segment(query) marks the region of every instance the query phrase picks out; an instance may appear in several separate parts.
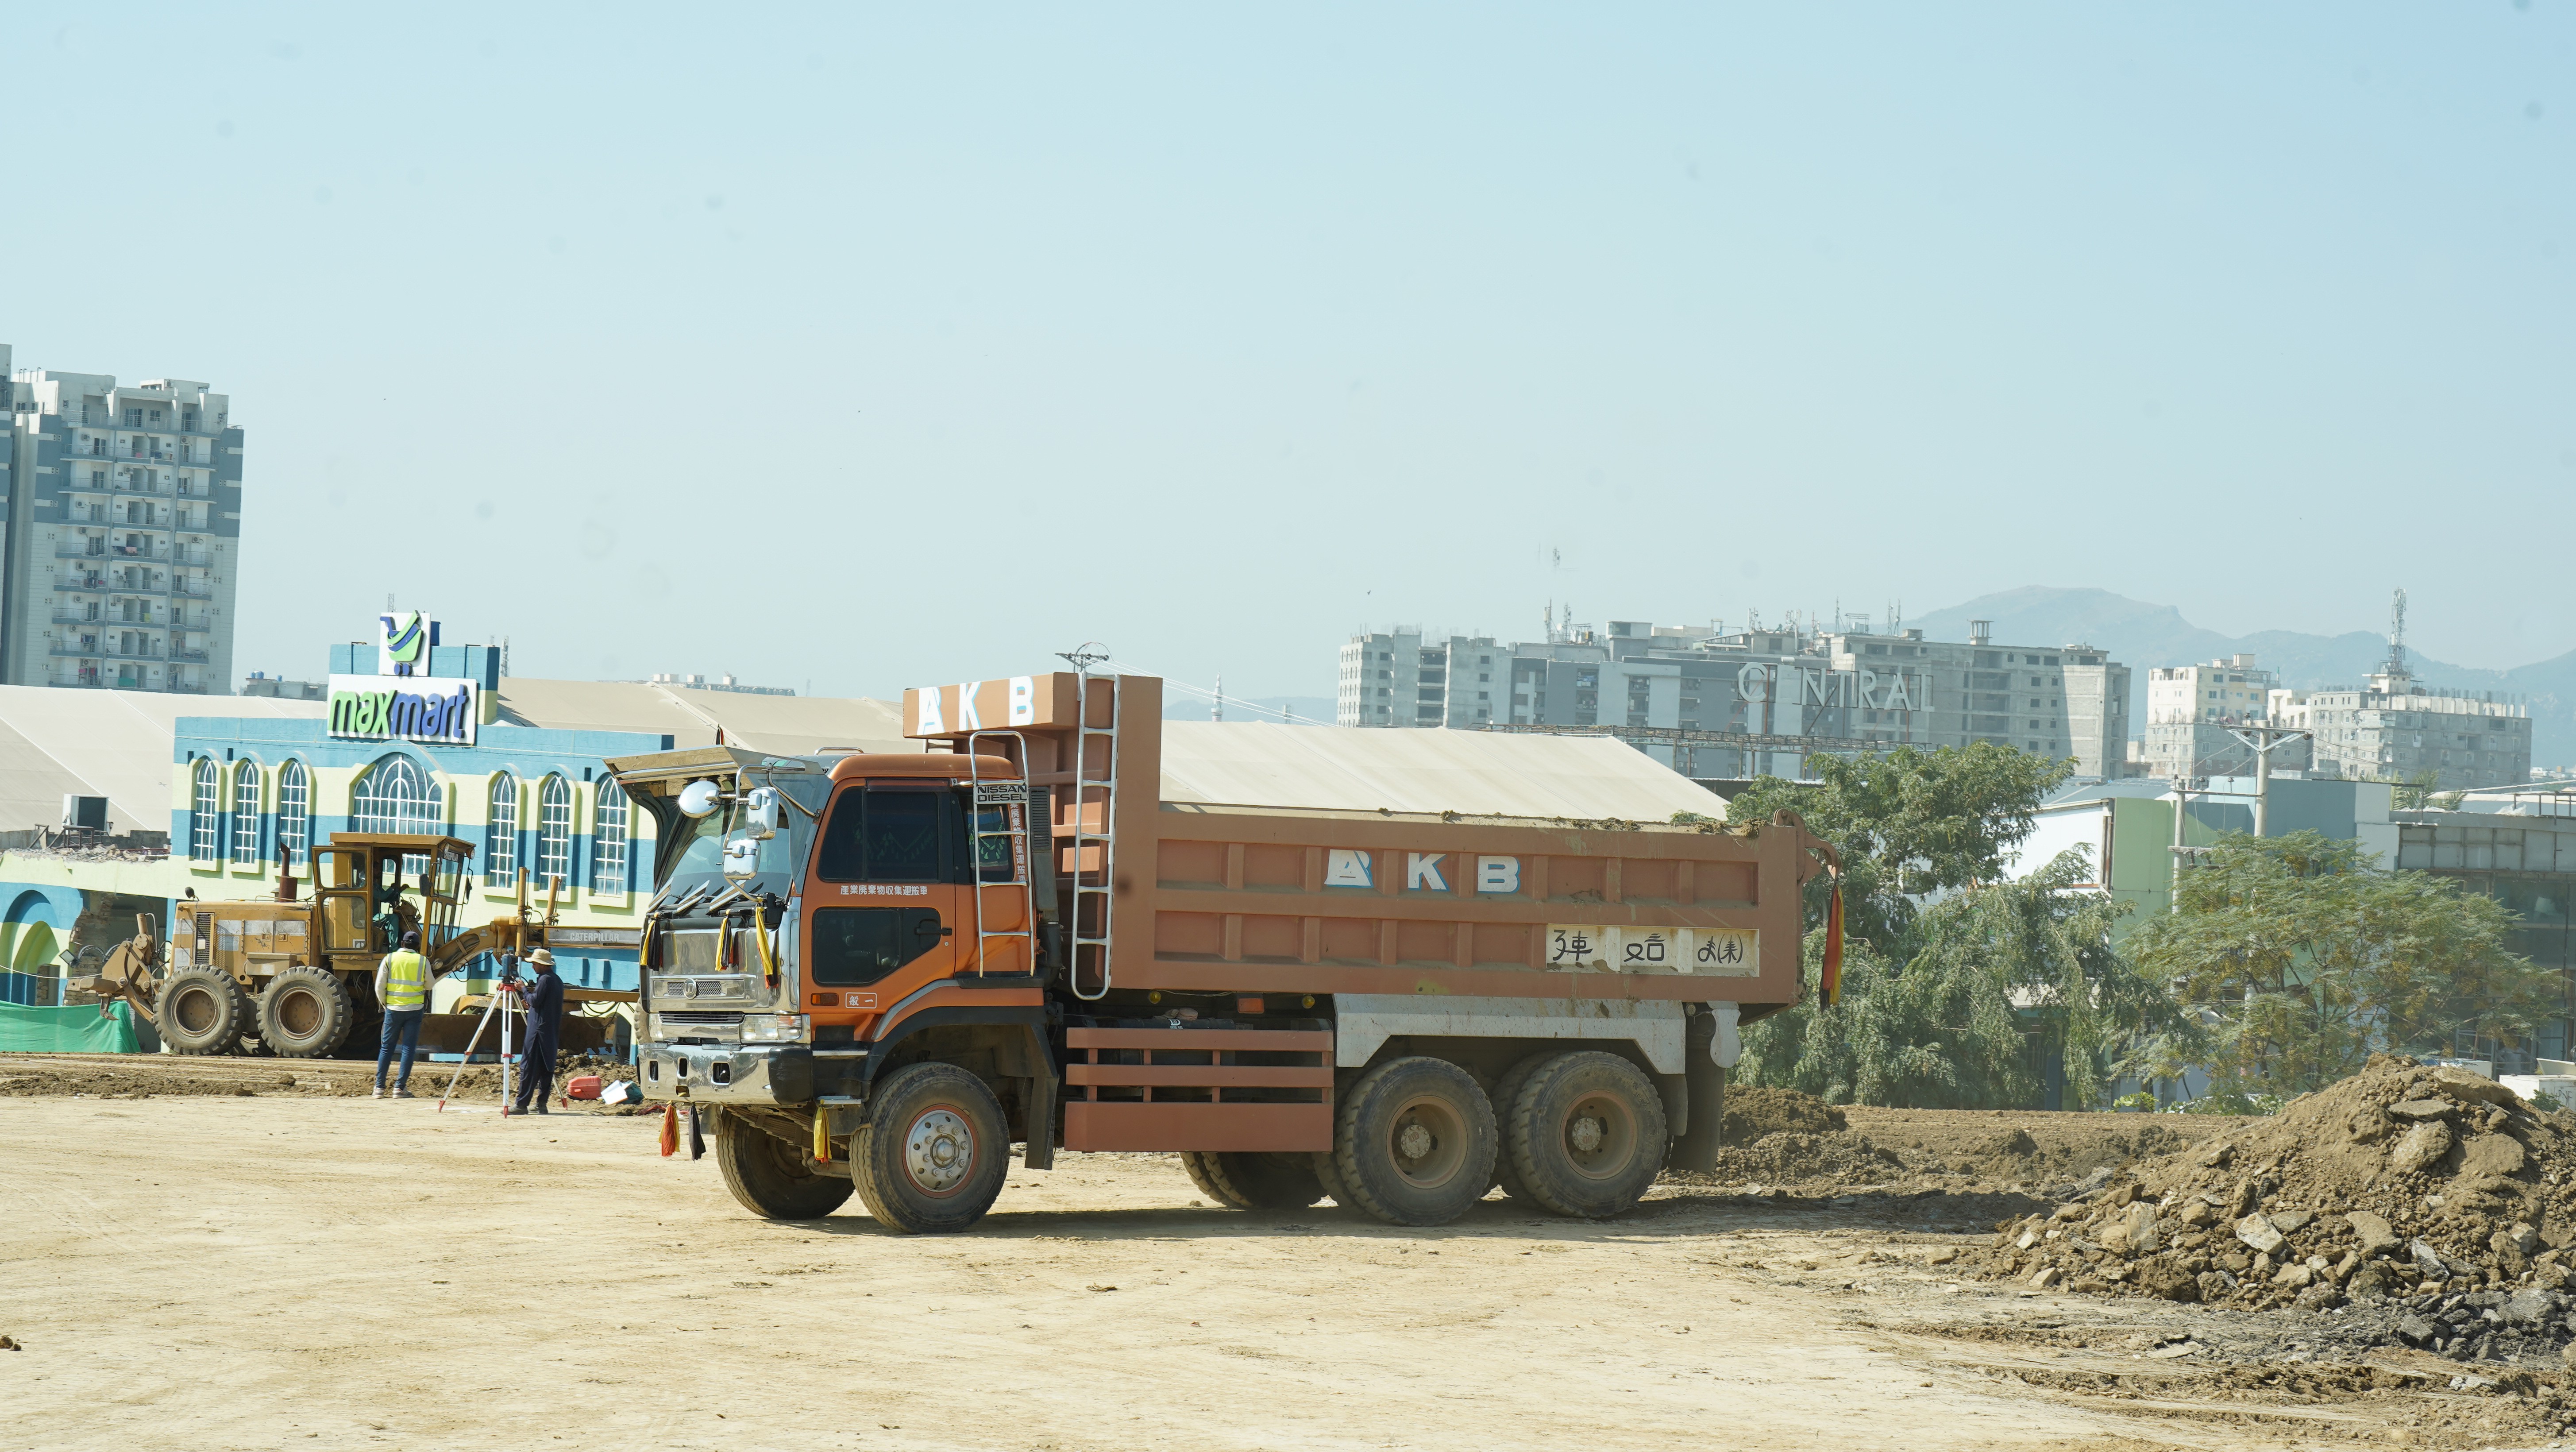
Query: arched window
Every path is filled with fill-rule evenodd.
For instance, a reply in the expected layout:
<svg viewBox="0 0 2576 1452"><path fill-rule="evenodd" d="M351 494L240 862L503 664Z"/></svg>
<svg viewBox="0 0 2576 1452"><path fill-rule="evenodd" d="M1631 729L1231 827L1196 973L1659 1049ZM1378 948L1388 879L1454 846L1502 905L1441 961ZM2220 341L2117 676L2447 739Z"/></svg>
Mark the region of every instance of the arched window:
<svg viewBox="0 0 2576 1452"><path fill-rule="evenodd" d="M209 757L199 759L194 773L189 856L192 861L212 863L218 860L220 811L220 771L214 760Z"/></svg>
<svg viewBox="0 0 2576 1452"><path fill-rule="evenodd" d="M429 775L409 757L396 755L381 759L357 782L353 795L353 828L360 832L380 833L437 834L444 828ZM428 865L426 854L406 854L400 870L407 876L416 875Z"/></svg>
<svg viewBox="0 0 2576 1452"><path fill-rule="evenodd" d="M559 877L568 886L574 885L571 875L571 841L573 814L573 794L567 779L560 775L548 775L540 789L538 834L535 849L536 886L542 888Z"/></svg>
<svg viewBox="0 0 2576 1452"><path fill-rule="evenodd" d="M302 762L290 758L280 766L277 784L277 841L288 850L290 867L302 866L308 861L309 835L309 780Z"/></svg>
<svg viewBox="0 0 2576 1452"><path fill-rule="evenodd" d="M484 849L487 885L506 888L515 882L518 869L518 824L520 785L513 774L504 771L493 778L490 786Z"/></svg>
<svg viewBox="0 0 2576 1452"><path fill-rule="evenodd" d="M408 757L396 755L381 759L356 783L353 802L353 826L360 832L387 833L428 833L440 826L433 809L428 776Z"/></svg>
<svg viewBox="0 0 2576 1452"><path fill-rule="evenodd" d="M603 777L597 785L594 813L594 840L592 864L592 887L594 891L615 893L628 891L628 842L629 806L626 796L616 782Z"/></svg>
<svg viewBox="0 0 2576 1452"><path fill-rule="evenodd" d="M261 862L261 815L263 791L263 772L256 761L246 758L237 762L233 772L234 798L231 861L238 866L258 866Z"/></svg>

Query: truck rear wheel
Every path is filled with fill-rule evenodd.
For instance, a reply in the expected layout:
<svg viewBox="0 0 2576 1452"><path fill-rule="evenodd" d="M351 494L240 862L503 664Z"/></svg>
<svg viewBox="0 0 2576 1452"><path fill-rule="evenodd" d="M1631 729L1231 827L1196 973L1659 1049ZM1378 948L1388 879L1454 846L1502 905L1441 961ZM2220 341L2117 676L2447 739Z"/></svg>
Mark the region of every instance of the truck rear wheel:
<svg viewBox="0 0 2576 1452"><path fill-rule="evenodd" d="M851 1137L851 1175L869 1212L885 1227L907 1234L956 1232L968 1228L986 1213L1004 1185L1010 1144L1001 1106L980 1078L956 1065L932 1062L912 1064L888 1077L876 1090L869 1123Z"/></svg>
<svg viewBox="0 0 2576 1452"><path fill-rule="evenodd" d="M274 976L259 1001L258 1030L261 1042L280 1057L319 1058L335 1052L349 1036L357 1013L351 995L336 975L319 968L305 966L287 968Z"/></svg>
<svg viewBox="0 0 2576 1452"><path fill-rule="evenodd" d="M1513 1064L1498 1080L1490 1101L1496 1114L1498 1134L1507 1133L1510 1108L1530 1075L1553 1056L1552 1051L1530 1055ZM1536 1203L1512 1167L1511 1157L1506 1148L1499 1144L1495 1162L1495 1185L1509 1198L1527 1205Z"/></svg>
<svg viewBox="0 0 2576 1452"><path fill-rule="evenodd" d="M1181 1160L1193 1183L1211 1199L1228 1208L1243 1210L1305 1209L1323 1198L1324 1190L1309 1154L1246 1152L1182 1152Z"/></svg>
<svg viewBox="0 0 2576 1452"><path fill-rule="evenodd" d="M848 1200L853 1188L850 1181L815 1173L810 1160L801 1150L730 1113L717 1116L714 1157L727 1190L746 1208L768 1220L813 1220L829 1215Z"/></svg>
<svg viewBox="0 0 2576 1452"><path fill-rule="evenodd" d="M1331 1151L1312 1152L1308 1157L1323 1193L1339 1207L1350 1208L1356 1204L1348 1187L1341 1181L1336 1154Z"/></svg>
<svg viewBox="0 0 2576 1452"><path fill-rule="evenodd" d="M182 1055L209 1056L232 1053L252 1026L252 1008L247 996L229 974L213 967L193 967L175 971L163 986L155 1008L156 1028L171 1052Z"/></svg>
<svg viewBox="0 0 2576 1452"><path fill-rule="evenodd" d="M1336 1168L1355 1205L1389 1224L1432 1227L1452 1221L1483 1197L1492 1184L1497 1141L1496 1119L1485 1094L1468 1071L1440 1059L1417 1056L1393 1060L1361 1076L1342 1100L1336 1126Z"/></svg>
<svg viewBox="0 0 2576 1452"><path fill-rule="evenodd" d="M1577 1218L1607 1218L1631 1209L1653 1185L1667 1149L1667 1121L1659 1091L1641 1070L1619 1056L1598 1050L1556 1054L1523 1080L1508 1109L1502 1147L1531 1200L1556 1213Z"/></svg>

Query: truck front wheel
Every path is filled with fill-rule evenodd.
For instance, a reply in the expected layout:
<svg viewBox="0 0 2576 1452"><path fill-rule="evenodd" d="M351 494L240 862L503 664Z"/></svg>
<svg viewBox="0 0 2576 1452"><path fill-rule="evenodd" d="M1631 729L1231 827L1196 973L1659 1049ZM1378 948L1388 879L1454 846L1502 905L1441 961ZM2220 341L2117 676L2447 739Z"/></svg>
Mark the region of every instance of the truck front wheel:
<svg viewBox="0 0 2576 1452"><path fill-rule="evenodd" d="M1456 1219L1491 1188L1498 1135L1492 1107L1473 1076L1461 1067L1432 1057L1418 1056L1393 1060L1366 1073L1352 1085L1337 1115L1335 1157L1340 1180L1358 1207L1389 1224L1433 1227Z"/></svg>
<svg viewBox="0 0 2576 1452"><path fill-rule="evenodd" d="M968 1228L985 1214L999 1194L1007 1172L1009 1137L1001 1106L981 1079L956 1065L934 1062L913 1064L882 1080L873 1097L869 1122L851 1137L850 1167L858 1192L871 1214L887 1228L910 1234L955 1232Z"/></svg>
<svg viewBox="0 0 2576 1452"><path fill-rule="evenodd" d="M798 1148L732 1114L717 1115L715 1157L723 1182L739 1203L759 1216L777 1220L806 1220L826 1217L847 1201L853 1191L850 1181L815 1173L810 1161Z"/></svg>
<svg viewBox="0 0 2576 1452"><path fill-rule="evenodd" d="M252 1011L248 997L230 975L214 967L191 967L174 972L163 986L155 1010L156 1028L172 1053L183 1055L223 1055L234 1051L251 1027Z"/></svg>
<svg viewBox="0 0 2576 1452"><path fill-rule="evenodd" d="M1630 1210L1653 1185L1667 1148L1667 1121L1659 1092L1645 1074L1624 1058L1601 1051L1582 1051L1555 1055L1522 1080L1504 1113L1503 1150L1528 1198L1558 1214L1581 1218L1605 1218Z"/></svg>

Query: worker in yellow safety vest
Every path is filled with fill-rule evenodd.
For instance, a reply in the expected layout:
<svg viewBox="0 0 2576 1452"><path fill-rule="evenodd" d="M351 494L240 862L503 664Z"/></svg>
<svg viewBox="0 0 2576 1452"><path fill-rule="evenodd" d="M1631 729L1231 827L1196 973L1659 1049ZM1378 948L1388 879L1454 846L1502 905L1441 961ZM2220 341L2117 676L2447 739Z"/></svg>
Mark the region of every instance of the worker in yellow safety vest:
<svg viewBox="0 0 2576 1452"><path fill-rule="evenodd" d="M428 1002L432 974L427 959L417 951L420 939L417 931L404 932L399 948L381 961L375 976L376 995L384 1009L373 1097L386 1098L385 1075L398 1041L401 1049L400 1065L391 1098L415 1098L407 1087Z"/></svg>

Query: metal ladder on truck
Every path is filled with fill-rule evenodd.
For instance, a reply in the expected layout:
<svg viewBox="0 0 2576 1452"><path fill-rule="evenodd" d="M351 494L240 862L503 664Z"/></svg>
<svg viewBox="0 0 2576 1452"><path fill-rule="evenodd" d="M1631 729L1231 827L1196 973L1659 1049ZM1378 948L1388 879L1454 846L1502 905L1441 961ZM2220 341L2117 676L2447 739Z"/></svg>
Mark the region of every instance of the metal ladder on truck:
<svg viewBox="0 0 2576 1452"><path fill-rule="evenodd" d="M1077 669L1076 727L1073 737L1071 913L1066 928L1069 985L1076 998L1088 1001L1105 998L1111 983L1114 840L1112 826L1118 764L1119 678L1114 672L1105 676L1109 697L1109 725L1091 726L1091 666L1107 657L1078 651L1065 655ZM1090 747L1095 739L1102 743L1103 758L1099 776L1092 775ZM1098 848L1097 879L1085 871L1085 851ZM1085 965L1096 968L1097 988L1085 991ZM1099 814L1097 831L1088 828L1088 813L1096 802Z"/></svg>
<svg viewBox="0 0 2576 1452"><path fill-rule="evenodd" d="M1016 730L976 730L968 735L963 746L969 758L972 797L968 826L974 904L977 974L981 976L992 972L991 946L998 941L1019 940L1022 954L1017 972L1035 973L1037 966L1037 923L1029 835L1030 787L1027 780L1028 758L1025 737ZM1017 886L1020 899L1020 929L990 930L984 900L988 886ZM1010 743L1004 757L1020 768L1019 780L989 782L981 777L979 743L988 738ZM1011 875L998 882L988 876L987 843L1000 842ZM999 814L1000 828L987 828L987 811Z"/></svg>

